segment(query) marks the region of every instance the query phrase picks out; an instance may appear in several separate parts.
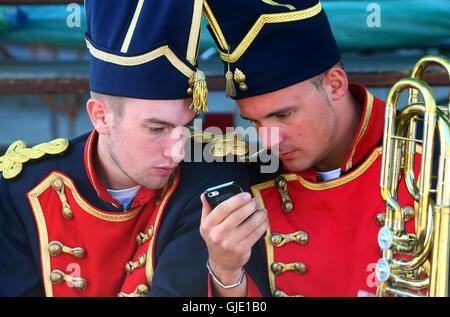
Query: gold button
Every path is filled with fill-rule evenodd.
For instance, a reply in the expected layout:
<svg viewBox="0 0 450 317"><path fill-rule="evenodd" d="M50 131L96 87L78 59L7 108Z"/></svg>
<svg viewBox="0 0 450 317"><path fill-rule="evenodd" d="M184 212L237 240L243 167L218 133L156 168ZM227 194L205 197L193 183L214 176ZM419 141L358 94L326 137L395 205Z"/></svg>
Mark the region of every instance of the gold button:
<svg viewBox="0 0 450 317"><path fill-rule="evenodd" d="M142 245L145 241L146 236L145 235L143 232L139 232L136 237L136 242L137 240L138 245Z"/></svg>
<svg viewBox="0 0 450 317"><path fill-rule="evenodd" d="M77 291L81 291L86 289L87 287L87 283L85 279L79 277L75 277L69 282L71 282L73 286Z"/></svg>
<svg viewBox="0 0 450 317"><path fill-rule="evenodd" d="M305 264L301 262L298 262L294 264L294 269L297 273L301 274L305 274L307 272L307 268Z"/></svg>
<svg viewBox="0 0 450 317"><path fill-rule="evenodd" d="M303 231L298 231L296 235L296 241L301 245L306 245L309 241L309 237L308 233Z"/></svg>
<svg viewBox="0 0 450 317"><path fill-rule="evenodd" d="M63 281L64 281L65 274L62 271L58 270L53 270L50 275L50 281L54 284L59 284Z"/></svg>
<svg viewBox="0 0 450 317"><path fill-rule="evenodd" d="M66 275L65 273L60 270L55 269L51 272L50 276L50 280L53 284L57 284L57 285L64 281L67 281L67 283L73 285L73 286L77 291L81 291L86 289L87 288L87 284L86 280L80 277L75 277L70 275Z"/></svg>
<svg viewBox="0 0 450 317"><path fill-rule="evenodd" d="M59 178L55 178L52 182L51 187L52 185L52 189L55 189L53 190L58 191L62 189L63 185L63 183L61 179Z"/></svg>
<svg viewBox="0 0 450 317"><path fill-rule="evenodd" d="M275 275L279 275L282 271L283 269L283 264L276 262L275 262L271 264L271 270Z"/></svg>
<svg viewBox="0 0 450 317"><path fill-rule="evenodd" d="M274 234L271 234L270 240L272 244L272 245L276 246L280 244L282 241L283 240L281 235L277 233L272 233Z"/></svg>
<svg viewBox="0 0 450 317"><path fill-rule="evenodd" d="M148 229L146 233L140 232L137 234L136 239L136 240L139 245L143 245L147 240L151 240L153 236L154 232L154 227L152 224Z"/></svg>
<svg viewBox="0 0 450 317"><path fill-rule="evenodd" d="M85 256L85 250L82 248L79 247L71 249L70 253L75 257L78 258L84 258Z"/></svg>
<svg viewBox="0 0 450 317"><path fill-rule="evenodd" d="M77 258L84 258L85 254L85 250L81 247L71 248L64 246L61 242L57 241L53 241L49 243L48 248L49 254L52 256L57 256L61 254L63 252L67 253Z"/></svg>
<svg viewBox="0 0 450 317"><path fill-rule="evenodd" d="M248 86L243 82L242 81L239 85L239 89L242 91L246 91L248 90Z"/></svg>
<svg viewBox="0 0 450 317"><path fill-rule="evenodd" d="M146 254L141 254L138 258L138 263L141 267L142 266L145 264L146 260Z"/></svg>
<svg viewBox="0 0 450 317"><path fill-rule="evenodd" d="M273 292L273 296L276 297L284 297L284 293L281 291L277 289Z"/></svg>
<svg viewBox="0 0 450 317"><path fill-rule="evenodd" d="M125 269L128 274L130 274L136 269L145 265L146 261L146 254L144 253L138 257L138 261L134 262L132 261L128 261L125 265Z"/></svg>
<svg viewBox="0 0 450 317"><path fill-rule="evenodd" d="M281 188L285 186L286 185L286 181L284 177L282 176L280 176L275 179L275 184L277 188Z"/></svg>
<svg viewBox="0 0 450 317"><path fill-rule="evenodd" d="M139 295L143 295L143 296L147 295L148 291L148 287L146 285L142 284L138 285L136 289L136 293Z"/></svg>
<svg viewBox="0 0 450 317"><path fill-rule="evenodd" d="M73 214L71 208L67 207L63 207L62 212L63 217L67 219L71 219L73 218Z"/></svg>
<svg viewBox="0 0 450 317"><path fill-rule="evenodd" d="M288 213L292 211L294 206L293 205L292 201L288 200L287 200L283 202L283 207L282 207L285 212Z"/></svg>
<svg viewBox="0 0 450 317"><path fill-rule="evenodd" d="M385 217L386 217L385 213L378 213L376 216L376 223L380 226L384 226L385 222Z"/></svg>
<svg viewBox="0 0 450 317"><path fill-rule="evenodd" d="M128 274L131 274L133 270L133 266L134 262L130 261L128 261L125 265L125 269Z"/></svg>
<svg viewBox="0 0 450 317"><path fill-rule="evenodd" d="M50 255L53 256L58 256L62 251L63 247L62 243L61 243L57 241L52 241L48 246L48 250Z"/></svg>
<svg viewBox="0 0 450 317"><path fill-rule="evenodd" d="M120 292L118 295L118 297L140 297L145 296L148 294L149 288L144 284L139 284L134 291L135 292L130 293Z"/></svg>

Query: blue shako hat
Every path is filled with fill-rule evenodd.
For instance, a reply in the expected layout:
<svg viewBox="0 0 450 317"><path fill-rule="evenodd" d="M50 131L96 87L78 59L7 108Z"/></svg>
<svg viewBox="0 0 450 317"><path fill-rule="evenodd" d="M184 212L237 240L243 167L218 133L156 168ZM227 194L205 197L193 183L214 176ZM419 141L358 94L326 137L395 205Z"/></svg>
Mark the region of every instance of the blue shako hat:
<svg viewBox="0 0 450 317"><path fill-rule="evenodd" d="M342 59L325 12L319 0L205 0L204 12L208 22L208 26L218 47L220 56L224 63L227 91L228 96L238 99L264 94L287 87L311 78L324 72L339 62Z"/></svg>
<svg viewBox="0 0 450 317"><path fill-rule="evenodd" d="M85 0L87 28L86 33L86 43L90 53L90 89L97 93L143 99L181 99L193 97L192 109L197 112L207 111L207 89L204 74L197 69L197 60L201 23L203 0Z"/></svg>

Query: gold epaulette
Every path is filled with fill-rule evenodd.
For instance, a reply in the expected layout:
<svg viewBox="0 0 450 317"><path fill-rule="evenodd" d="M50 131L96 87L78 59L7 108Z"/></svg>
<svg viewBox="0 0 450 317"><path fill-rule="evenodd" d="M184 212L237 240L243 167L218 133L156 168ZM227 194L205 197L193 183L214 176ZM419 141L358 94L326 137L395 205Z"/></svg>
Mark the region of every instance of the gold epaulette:
<svg viewBox="0 0 450 317"><path fill-rule="evenodd" d="M18 175L19 175L23 168L23 164L31 160L38 159L47 154L56 155L64 152L68 148L69 140L60 138L46 143L39 144L31 148L26 148L26 143L20 140L11 144L4 155L0 157L0 171L5 179L12 179Z"/></svg>

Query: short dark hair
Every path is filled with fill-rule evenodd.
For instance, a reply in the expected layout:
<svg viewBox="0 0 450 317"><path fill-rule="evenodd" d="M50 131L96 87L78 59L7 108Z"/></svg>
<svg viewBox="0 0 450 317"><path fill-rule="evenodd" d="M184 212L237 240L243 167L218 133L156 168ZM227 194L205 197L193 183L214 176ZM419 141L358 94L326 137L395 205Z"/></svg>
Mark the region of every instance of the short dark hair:
<svg viewBox="0 0 450 317"><path fill-rule="evenodd" d="M123 97L108 95L103 94L92 91L90 91L90 94L91 98L101 101L109 105L112 109L117 118L121 118L123 114L123 110L125 102L124 101L125 97Z"/></svg>
<svg viewBox="0 0 450 317"><path fill-rule="evenodd" d="M310 79L311 83L319 90L322 88L324 77L325 72L322 73ZM334 67L338 67L344 69L344 66L342 61L339 61Z"/></svg>

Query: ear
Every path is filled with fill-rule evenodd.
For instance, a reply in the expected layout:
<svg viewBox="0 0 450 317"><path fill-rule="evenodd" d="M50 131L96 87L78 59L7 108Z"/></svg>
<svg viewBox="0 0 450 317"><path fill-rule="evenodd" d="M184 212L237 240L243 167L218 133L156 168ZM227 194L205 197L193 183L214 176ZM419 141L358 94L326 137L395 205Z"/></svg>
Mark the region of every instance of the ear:
<svg viewBox="0 0 450 317"><path fill-rule="evenodd" d="M324 86L328 89L326 89L329 95L330 99L335 101L341 99L347 93L349 84L348 79L346 73L342 68L337 66L333 66L333 67L324 73Z"/></svg>
<svg viewBox="0 0 450 317"><path fill-rule="evenodd" d="M109 134L109 127L111 124L113 118L110 118L111 116L108 106L104 102L97 99L92 98L87 101L86 108L91 121L95 129L100 134Z"/></svg>

